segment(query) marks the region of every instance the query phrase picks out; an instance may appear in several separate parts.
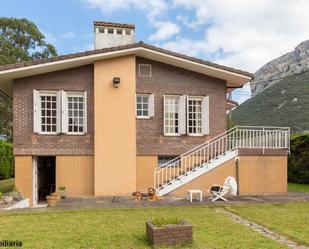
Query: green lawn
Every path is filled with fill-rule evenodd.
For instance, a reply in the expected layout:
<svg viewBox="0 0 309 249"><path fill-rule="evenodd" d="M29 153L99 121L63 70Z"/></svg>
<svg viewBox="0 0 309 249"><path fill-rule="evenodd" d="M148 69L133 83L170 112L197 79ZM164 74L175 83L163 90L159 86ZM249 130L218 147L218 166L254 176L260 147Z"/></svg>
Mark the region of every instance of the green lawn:
<svg viewBox="0 0 309 249"><path fill-rule="evenodd" d="M304 192L309 192L309 184L302 184L292 183L288 183L288 189L289 191Z"/></svg>
<svg viewBox="0 0 309 249"><path fill-rule="evenodd" d="M185 207L168 207L121 209L82 210L74 211L60 211L5 213L0 213L0 240L19 240L23 242L23 248L73 248L109 248L107 249L120 248L151 248L146 240L145 231L145 221L150 218L161 217L179 217L187 220L193 225L194 243L190 245L184 245L172 248L199 248L203 249L212 248L231 248L235 249L240 248L287 248L280 244L264 237L249 228L234 222L224 215L216 212L215 208L196 206Z"/></svg>
<svg viewBox="0 0 309 249"><path fill-rule="evenodd" d="M0 192L3 193L9 192L14 189L14 178L9 178L11 179L1 180L0 181Z"/></svg>
<svg viewBox="0 0 309 249"><path fill-rule="evenodd" d="M304 243L309 245L309 203L294 203L292 204L267 204L255 205L237 206L232 206L228 207L228 210L232 211L243 217L260 224L265 226L271 230L275 231L282 234L286 235L293 240Z"/></svg>

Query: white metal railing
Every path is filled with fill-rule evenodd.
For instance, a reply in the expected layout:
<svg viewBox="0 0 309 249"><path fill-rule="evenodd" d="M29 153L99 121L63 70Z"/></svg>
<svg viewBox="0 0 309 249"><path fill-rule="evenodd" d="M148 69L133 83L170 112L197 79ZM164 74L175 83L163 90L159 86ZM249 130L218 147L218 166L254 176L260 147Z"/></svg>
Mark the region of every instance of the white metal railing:
<svg viewBox="0 0 309 249"><path fill-rule="evenodd" d="M290 128L286 127L268 127L246 126L236 126L229 130L188 151L176 158L156 168L154 174L154 187L158 190L162 188L166 185L170 185L175 181L179 180L182 176L187 175L192 171L209 163L230 151L240 148L259 148L263 150L263 154L265 149L289 149L290 145Z"/></svg>

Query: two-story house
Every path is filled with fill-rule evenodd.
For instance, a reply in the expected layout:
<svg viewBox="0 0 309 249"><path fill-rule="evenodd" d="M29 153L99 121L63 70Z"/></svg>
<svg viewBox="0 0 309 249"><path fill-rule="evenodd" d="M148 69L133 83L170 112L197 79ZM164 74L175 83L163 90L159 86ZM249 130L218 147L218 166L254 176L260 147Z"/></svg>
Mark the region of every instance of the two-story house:
<svg viewBox="0 0 309 249"><path fill-rule="evenodd" d="M31 199L31 203L35 205L59 186L65 186L70 196L101 196L130 195L135 190L146 191L148 187L155 187L159 195L169 194L183 196L189 188L199 188L206 194L209 187L214 183L222 183L227 176L236 176L240 194L286 193L287 189L287 155L289 144L289 130L285 128L257 127L236 127L231 130L226 131L226 116L227 108L236 104L226 100L227 94L251 80L253 75L247 72L169 51L140 42L135 44L135 25L101 22L94 22L95 50L59 56L54 58L30 61L0 67L0 91L13 99L14 145L15 171L16 187Z"/></svg>

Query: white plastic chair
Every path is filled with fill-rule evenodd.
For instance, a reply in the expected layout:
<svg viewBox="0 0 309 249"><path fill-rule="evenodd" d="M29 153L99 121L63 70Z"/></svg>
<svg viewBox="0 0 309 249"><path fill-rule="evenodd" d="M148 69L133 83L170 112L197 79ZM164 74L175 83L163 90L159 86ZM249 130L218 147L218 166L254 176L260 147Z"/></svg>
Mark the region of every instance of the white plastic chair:
<svg viewBox="0 0 309 249"><path fill-rule="evenodd" d="M228 176L225 181L223 185L224 186L218 185L212 185L211 189L209 191L213 196L208 199L212 201L214 202L218 200L228 201L224 196L229 193L230 193L233 195L237 195L237 183L234 177Z"/></svg>

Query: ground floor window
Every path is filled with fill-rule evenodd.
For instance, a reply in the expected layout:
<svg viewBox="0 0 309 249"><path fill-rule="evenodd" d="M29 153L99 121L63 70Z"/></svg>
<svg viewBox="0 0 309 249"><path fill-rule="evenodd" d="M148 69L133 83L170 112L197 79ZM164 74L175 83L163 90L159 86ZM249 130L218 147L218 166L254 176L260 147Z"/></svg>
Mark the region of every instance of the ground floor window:
<svg viewBox="0 0 309 249"><path fill-rule="evenodd" d="M158 156L158 166L161 166L170 161L178 157L179 156L167 155L161 155L163 156Z"/></svg>

